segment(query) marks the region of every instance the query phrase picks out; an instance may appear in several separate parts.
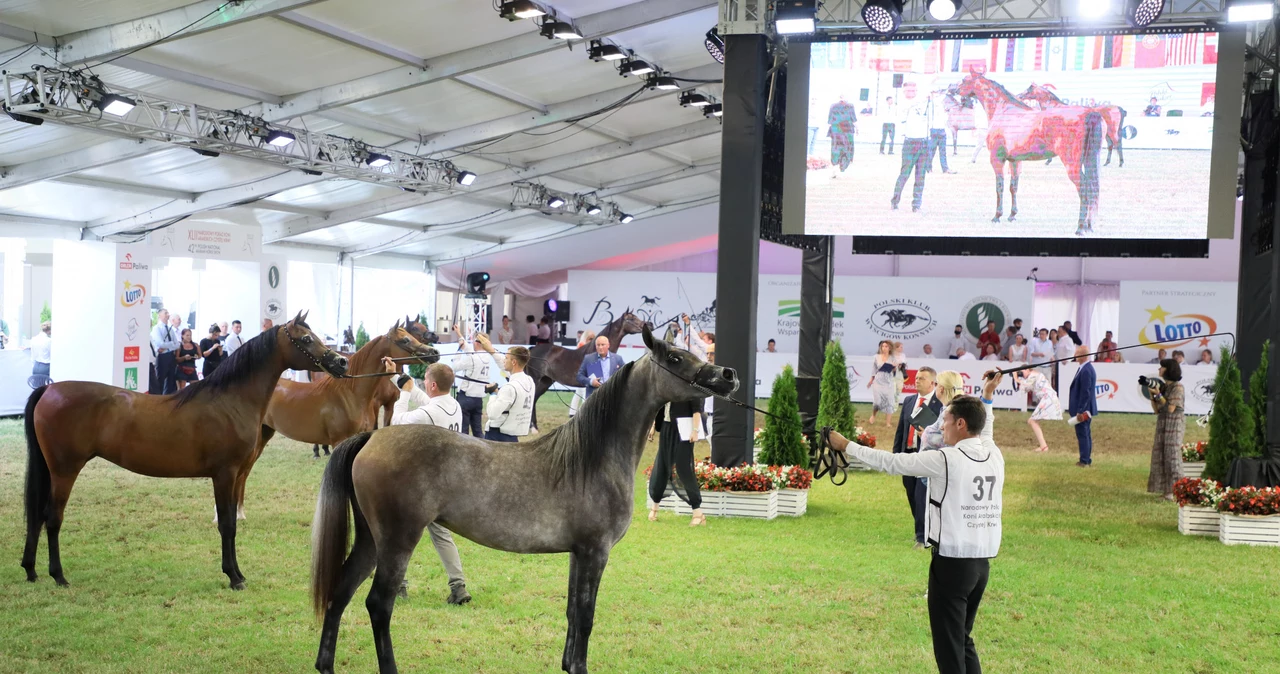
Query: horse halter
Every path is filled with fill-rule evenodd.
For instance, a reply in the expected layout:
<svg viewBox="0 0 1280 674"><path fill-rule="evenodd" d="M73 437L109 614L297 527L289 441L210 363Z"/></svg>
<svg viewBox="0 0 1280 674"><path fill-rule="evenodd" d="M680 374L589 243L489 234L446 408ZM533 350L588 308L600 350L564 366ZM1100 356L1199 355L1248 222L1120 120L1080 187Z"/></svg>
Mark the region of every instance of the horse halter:
<svg viewBox="0 0 1280 674"><path fill-rule="evenodd" d="M296 339L291 335L288 329L288 324L281 327L293 346L315 364L323 372L334 378L344 378L348 376L345 373L340 375L334 373L322 362L324 358L318 359L313 355ZM328 354L333 352L326 347Z"/></svg>
<svg viewBox="0 0 1280 674"><path fill-rule="evenodd" d="M715 393L696 381L699 374L703 373L708 367L718 367L714 364L704 362L699 368L692 379L687 378L669 368L658 359L651 350L649 355L650 361L660 369L667 372L681 381L689 385L700 392L704 393L709 397L713 397L727 402L738 407L758 412L772 418L779 418L769 412L733 399L726 395ZM741 384L741 380L735 377L733 392L737 391Z"/></svg>

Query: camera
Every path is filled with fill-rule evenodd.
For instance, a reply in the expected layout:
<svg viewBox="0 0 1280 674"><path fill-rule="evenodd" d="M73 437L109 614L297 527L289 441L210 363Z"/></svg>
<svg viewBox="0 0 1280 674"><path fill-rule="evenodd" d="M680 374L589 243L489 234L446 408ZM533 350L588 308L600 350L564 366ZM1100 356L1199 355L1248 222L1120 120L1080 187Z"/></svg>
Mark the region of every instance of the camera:
<svg viewBox="0 0 1280 674"><path fill-rule="evenodd" d="M1149 387L1151 382L1149 378L1144 375L1138 377L1138 381L1139 385L1145 388Z"/></svg>

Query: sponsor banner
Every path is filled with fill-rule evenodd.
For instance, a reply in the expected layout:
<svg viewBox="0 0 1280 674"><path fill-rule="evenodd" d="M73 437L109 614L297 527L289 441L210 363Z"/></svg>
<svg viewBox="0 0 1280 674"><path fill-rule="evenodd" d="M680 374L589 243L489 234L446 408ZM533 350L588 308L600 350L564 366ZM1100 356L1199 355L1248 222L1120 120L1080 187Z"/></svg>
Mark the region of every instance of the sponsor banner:
<svg viewBox="0 0 1280 674"><path fill-rule="evenodd" d="M1139 361L1155 358L1160 348L1183 351L1187 362L1197 362L1203 349L1212 349L1214 361L1219 359L1219 346L1233 347L1231 337L1205 337L1210 334L1236 331L1237 287L1236 283L1190 282L1125 282L1120 283L1120 332L1117 339L1121 345L1145 344L1147 348L1126 351L1125 355Z"/></svg>
<svg viewBox="0 0 1280 674"><path fill-rule="evenodd" d="M247 261L259 261L262 252L261 229L257 227L217 223L188 223L184 221L156 231L150 235L150 247L154 256L167 257L179 257Z"/></svg>
<svg viewBox="0 0 1280 674"><path fill-rule="evenodd" d="M112 298L114 321L113 341L115 345L112 384L131 390L145 390L146 386L140 384L139 372L146 372L152 358L149 345L152 260L152 250L144 244L117 244L116 249L116 263L115 286Z"/></svg>
<svg viewBox="0 0 1280 674"><path fill-rule="evenodd" d="M932 345L935 354L944 355L952 335L952 327L959 323L972 346L988 320L995 321L1000 332L1016 318L1024 318L1024 329L1030 331L1035 282L1003 279L937 279L890 277L836 277L833 286L833 334L849 355L874 354L879 340L902 341L908 354L921 353L926 342ZM656 326L660 337L667 322L687 312L705 331L715 331L715 274L666 272L607 272L570 270L568 289L572 305L570 330L599 330L628 309ZM763 349L774 338L779 352L798 352L800 301L800 275L760 275L757 305L757 348ZM623 342L640 345L638 335Z"/></svg>
<svg viewBox="0 0 1280 674"><path fill-rule="evenodd" d="M261 318L271 319L277 326L290 318L286 308L287 288L287 260L276 258L268 258L261 261Z"/></svg>
<svg viewBox="0 0 1280 674"><path fill-rule="evenodd" d="M1156 377L1159 369L1158 364L1114 363L1093 363L1096 373L1095 394L1099 413L1112 412L1153 413L1147 390L1138 384L1138 376ZM1205 415L1210 411L1213 399L1212 388L1217 369L1216 365L1185 365L1181 367L1185 392L1184 408L1187 415ZM1069 399L1069 388L1080 366L1075 363L1061 363L1059 367L1059 396L1065 412Z"/></svg>

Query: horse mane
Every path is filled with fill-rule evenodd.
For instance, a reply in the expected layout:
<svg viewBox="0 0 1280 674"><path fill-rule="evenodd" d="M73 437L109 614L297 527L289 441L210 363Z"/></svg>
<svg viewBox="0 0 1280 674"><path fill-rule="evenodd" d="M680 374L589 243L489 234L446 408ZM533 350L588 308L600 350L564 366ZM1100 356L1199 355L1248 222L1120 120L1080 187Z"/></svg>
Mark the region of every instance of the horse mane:
<svg viewBox="0 0 1280 674"><path fill-rule="evenodd" d="M602 445L612 438L622 421L622 414L628 403L623 400L629 387L635 363L626 364L583 402L575 416L534 443L535 450L544 452L549 459L556 483L566 479L582 484L599 471L607 456L606 451L601 451Z"/></svg>
<svg viewBox="0 0 1280 674"><path fill-rule="evenodd" d="M1009 103L1024 109L1033 110L1037 109L1019 99L1004 86L997 81L984 76L983 79L990 83L995 88L998 93L1002 94Z"/></svg>
<svg viewBox="0 0 1280 674"><path fill-rule="evenodd" d="M358 367L366 364L366 361L371 358L374 351L372 347L381 340L385 339L385 335L378 335L374 337L362 347L349 356L348 371L353 373L357 372Z"/></svg>
<svg viewBox="0 0 1280 674"><path fill-rule="evenodd" d="M263 362L275 355L277 347L279 329L271 329L251 339L234 352L213 371L208 377L190 384L175 394L172 398L176 406L180 407L203 395L224 392L254 375L261 369ZM308 327L304 322L298 321L299 326Z"/></svg>

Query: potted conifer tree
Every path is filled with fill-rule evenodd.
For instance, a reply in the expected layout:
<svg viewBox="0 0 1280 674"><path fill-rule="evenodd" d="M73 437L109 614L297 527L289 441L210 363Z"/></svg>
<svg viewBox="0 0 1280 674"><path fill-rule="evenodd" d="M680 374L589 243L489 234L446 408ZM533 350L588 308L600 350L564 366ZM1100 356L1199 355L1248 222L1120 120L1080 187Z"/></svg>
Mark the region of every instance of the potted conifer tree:
<svg viewBox="0 0 1280 674"><path fill-rule="evenodd" d="M794 372L788 363L774 380L769 405L769 416L765 417L764 428L759 437L760 450L756 462L786 470L794 467L807 468L809 458L806 450L798 404L798 397ZM778 490L778 514L796 516L803 515L807 508L807 490L787 487Z"/></svg>
<svg viewBox="0 0 1280 674"><path fill-rule="evenodd" d="M1213 409L1210 420L1210 437L1205 452L1205 464L1203 476L1224 483L1233 459L1260 454L1254 440L1255 425L1251 408L1245 405L1238 365L1228 348L1222 347L1220 354L1220 362L1214 384L1214 396Z"/></svg>
<svg viewBox="0 0 1280 674"><path fill-rule="evenodd" d="M850 385L845 355L839 342L831 341L826 348L824 365L820 382L819 408L816 423L819 429L829 427L847 438L853 439L857 438L856 415L850 395ZM850 459L850 467L863 470L869 468L855 459Z"/></svg>

